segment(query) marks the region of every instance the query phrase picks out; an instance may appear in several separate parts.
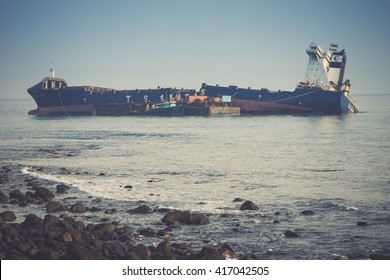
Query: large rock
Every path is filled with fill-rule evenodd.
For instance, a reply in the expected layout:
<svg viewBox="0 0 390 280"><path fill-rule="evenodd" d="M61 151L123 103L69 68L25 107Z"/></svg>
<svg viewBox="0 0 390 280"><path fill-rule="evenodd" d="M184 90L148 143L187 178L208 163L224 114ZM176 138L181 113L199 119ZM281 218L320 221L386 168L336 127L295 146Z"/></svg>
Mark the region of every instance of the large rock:
<svg viewBox="0 0 390 280"><path fill-rule="evenodd" d="M188 256L192 254L192 249L190 244L186 243L174 243L173 245L172 243L172 248L175 255L178 256L186 258L188 258Z"/></svg>
<svg viewBox="0 0 390 280"><path fill-rule="evenodd" d="M24 200L25 199L27 203L36 203L37 201L37 200L34 193L30 191L27 191L24 196Z"/></svg>
<svg viewBox="0 0 390 280"><path fill-rule="evenodd" d="M218 252L216 248L203 247L201 251L198 253L197 258L198 258L202 260L222 260L226 259L222 256L222 254Z"/></svg>
<svg viewBox="0 0 390 280"><path fill-rule="evenodd" d="M10 198L14 198L17 199L21 196L23 196L23 195L20 190L14 190L10 192L9 195Z"/></svg>
<svg viewBox="0 0 390 280"><path fill-rule="evenodd" d="M57 225L61 222L61 219L60 219L56 216L48 214L49 215L46 215L43 221L44 225L45 228L48 229L53 227Z"/></svg>
<svg viewBox="0 0 390 280"><path fill-rule="evenodd" d="M178 210L168 213L163 217L162 222L167 223L173 223L177 222L194 225L195 224L200 225L209 224L210 222L208 218L203 214L199 213L191 213L188 211L183 211Z"/></svg>
<svg viewBox="0 0 390 280"><path fill-rule="evenodd" d="M64 209L64 207L60 202L56 201L50 201L46 204L45 208L46 206L46 211L48 212L52 212L63 211Z"/></svg>
<svg viewBox="0 0 390 280"><path fill-rule="evenodd" d="M64 194L68 193L69 187L67 185L63 184L60 184L56 186L56 193L60 194Z"/></svg>
<svg viewBox="0 0 390 280"><path fill-rule="evenodd" d="M69 211L75 213L83 213L87 211L85 207L84 208L83 204L79 203L76 203L70 207Z"/></svg>
<svg viewBox="0 0 390 280"><path fill-rule="evenodd" d="M24 222L22 224L23 227L28 228L43 228L43 219L39 217L34 214L29 214L26 218Z"/></svg>
<svg viewBox="0 0 390 280"><path fill-rule="evenodd" d="M210 222L208 218L203 214L199 213L190 213L189 219L190 220L186 221L186 224L196 225L200 225L209 224Z"/></svg>
<svg viewBox="0 0 390 280"><path fill-rule="evenodd" d="M131 252L135 253L139 258L144 260L149 259L150 259L151 255L151 253L150 249L146 246L142 244L137 245L130 248Z"/></svg>
<svg viewBox="0 0 390 280"><path fill-rule="evenodd" d="M5 211L1 213L0 212L0 216L3 221L7 221L7 222L16 220L16 214L15 216L14 212L10 211Z"/></svg>
<svg viewBox="0 0 390 280"><path fill-rule="evenodd" d="M126 232L121 234L119 238L119 241L123 242L121 243L135 244L135 241L133 232L129 231Z"/></svg>
<svg viewBox="0 0 390 280"><path fill-rule="evenodd" d="M105 232L114 232L117 228L118 227L114 224L110 223L101 223L103 224L99 224L95 225L95 230L99 230Z"/></svg>
<svg viewBox="0 0 390 280"><path fill-rule="evenodd" d="M154 210L148 206L146 205L142 205L134 209L129 210L126 212L131 213L142 214L146 214L154 212Z"/></svg>
<svg viewBox="0 0 390 280"><path fill-rule="evenodd" d="M73 242L69 242L68 251L67 249L68 256L66 256L70 259L81 260L102 260L103 258L102 249L94 247L95 248L90 248Z"/></svg>
<svg viewBox="0 0 390 280"><path fill-rule="evenodd" d="M41 198L43 200L48 201L54 198L54 194L49 189L42 187L38 187L35 192L36 197Z"/></svg>
<svg viewBox="0 0 390 280"><path fill-rule="evenodd" d="M224 259L232 258L234 255L235 254L234 251L228 243L224 243L218 251L218 253L220 253Z"/></svg>
<svg viewBox="0 0 390 280"><path fill-rule="evenodd" d="M156 253L161 257L168 259L173 259L174 257L173 249L170 240L167 239L159 244L156 249Z"/></svg>
<svg viewBox="0 0 390 280"><path fill-rule="evenodd" d="M113 260L123 259L126 257L127 253L127 249L126 245L125 245L119 241L108 241L103 243L103 252L108 259Z"/></svg>
<svg viewBox="0 0 390 280"><path fill-rule="evenodd" d="M245 202L241 205L240 210L258 210L259 208L251 201L247 201Z"/></svg>

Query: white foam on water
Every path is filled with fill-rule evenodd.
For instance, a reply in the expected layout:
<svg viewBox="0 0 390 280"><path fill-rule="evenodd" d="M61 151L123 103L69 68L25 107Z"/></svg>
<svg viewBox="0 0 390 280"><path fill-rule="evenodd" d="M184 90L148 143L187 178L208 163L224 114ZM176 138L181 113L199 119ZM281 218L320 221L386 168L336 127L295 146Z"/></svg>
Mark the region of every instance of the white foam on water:
<svg viewBox="0 0 390 280"><path fill-rule="evenodd" d="M101 178L98 180L91 177L83 178L77 178L71 175L63 175L46 173L42 171L37 171L30 167L23 167L21 170L22 174L26 174L39 179L65 184L72 187L78 188L78 189L94 196L111 199L120 200L130 200L130 196L126 195L125 188L121 192L120 184L116 184L118 180L105 180ZM137 185L137 183L133 183L132 185ZM114 186L116 186L114 190Z"/></svg>
<svg viewBox="0 0 390 280"><path fill-rule="evenodd" d="M230 198L222 199L212 199L213 196L205 195L203 189L196 185L192 187L188 186L179 189L167 182L151 182L139 183L142 179L138 181L130 181L126 178L91 175L57 174L49 173L45 171L38 171L31 167L26 166L21 169L21 173L40 179L63 184L76 188L93 196L120 201L146 201L149 203L153 203L159 207L165 208L180 209L205 212L218 214L236 212L237 205L230 205L229 210L222 206L229 204ZM134 187L130 189L125 188L126 184Z"/></svg>
<svg viewBox="0 0 390 280"><path fill-rule="evenodd" d="M350 206L346 208L348 209L346 210L351 211L357 211L360 209L358 207Z"/></svg>

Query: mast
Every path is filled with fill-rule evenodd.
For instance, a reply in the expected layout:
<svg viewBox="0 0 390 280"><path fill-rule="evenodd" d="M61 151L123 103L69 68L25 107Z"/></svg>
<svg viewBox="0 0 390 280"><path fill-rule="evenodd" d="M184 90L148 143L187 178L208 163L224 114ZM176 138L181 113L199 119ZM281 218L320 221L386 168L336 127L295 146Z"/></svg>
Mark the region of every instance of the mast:
<svg viewBox="0 0 390 280"><path fill-rule="evenodd" d="M55 78L55 68L53 62L52 65L49 71L52 72L52 78Z"/></svg>

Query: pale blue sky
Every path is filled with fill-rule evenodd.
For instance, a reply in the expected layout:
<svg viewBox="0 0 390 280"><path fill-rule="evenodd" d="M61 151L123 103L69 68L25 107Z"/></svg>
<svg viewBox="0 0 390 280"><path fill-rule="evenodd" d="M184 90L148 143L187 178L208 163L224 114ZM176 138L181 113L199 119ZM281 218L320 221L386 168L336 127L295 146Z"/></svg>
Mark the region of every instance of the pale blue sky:
<svg viewBox="0 0 390 280"><path fill-rule="evenodd" d="M292 90L303 77L307 59L306 49L311 42L317 42L324 48L328 48L330 42L336 42L347 51L348 59L346 78L350 78L352 83L351 93L389 93L390 63L390 31L390 1L302 1L271 0L267 1L245 0L158 0L98 1L86 0L56 1L0 0L0 97L22 97L27 95L26 89L50 74L49 69L53 60L56 67L56 75L63 78L71 85L92 85L123 89L165 87L199 88L202 82L224 85L236 85L244 87Z"/></svg>

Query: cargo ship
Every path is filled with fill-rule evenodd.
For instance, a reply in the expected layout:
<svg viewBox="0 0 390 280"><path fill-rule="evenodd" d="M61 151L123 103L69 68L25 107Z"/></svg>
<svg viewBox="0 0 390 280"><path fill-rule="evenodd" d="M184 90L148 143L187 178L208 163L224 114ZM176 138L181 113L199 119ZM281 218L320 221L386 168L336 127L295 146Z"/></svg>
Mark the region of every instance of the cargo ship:
<svg viewBox="0 0 390 280"><path fill-rule="evenodd" d="M317 44L311 43L306 51L309 57L303 81L299 82L294 91L272 91L265 88L260 89L242 88L235 86L230 86L226 87L218 85L212 86L203 83L198 94L214 97L231 96L233 106L241 107L241 114L282 114L309 113L332 114L355 113L359 112L359 107L357 102L349 92L351 85L350 80L344 80L344 76L347 58L345 50L338 51L338 44L331 43L329 48L326 52Z"/></svg>
<svg viewBox="0 0 390 280"><path fill-rule="evenodd" d="M65 80L60 78L55 77L55 69L53 65L50 69L52 73L51 77L46 77L40 82L27 90L37 104L37 108L28 112L31 115L45 116L46 115L94 115L96 112L96 107L104 106L114 108L118 110L128 110L130 107L136 109L142 106L156 104L172 100L180 100L186 96L195 95L195 89L160 88L150 89L117 90L110 88L91 86L69 86Z"/></svg>
<svg viewBox="0 0 390 280"><path fill-rule="evenodd" d="M348 79L344 80L347 57L344 49L338 52L338 44L331 43L329 48L326 52L317 44L311 43L306 52L309 58L303 81L299 82L294 91L272 91L264 88L260 89L242 88L235 86L211 86L203 83L198 93L192 89L165 88L122 90L92 86L68 86L67 82L63 79L55 77L55 70L53 65L50 70L52 73L51 77L46 77L40 82L27 90L37 104L37 109L28 112L33 115L42 115L63 114L67 115L80 114L86 114L91 115L96 113L96 108L120 108L120 110L142 106L174 101L179 103L191 96L207 96L213 98L230 98L233 107L239 107L242 114L264 114L317 113L330 114L357 113L359 109L358 103L349 92L351 84Z"/></svg>

